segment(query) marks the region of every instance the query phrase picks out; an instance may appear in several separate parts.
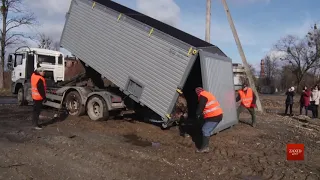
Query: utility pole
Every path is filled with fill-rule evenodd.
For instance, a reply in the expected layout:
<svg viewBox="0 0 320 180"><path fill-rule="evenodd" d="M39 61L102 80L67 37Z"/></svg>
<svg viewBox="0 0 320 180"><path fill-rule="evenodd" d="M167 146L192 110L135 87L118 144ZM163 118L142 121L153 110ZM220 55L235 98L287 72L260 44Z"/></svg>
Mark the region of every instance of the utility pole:
<svg viewBox="0 0 320 180"><path fill-rule="evenodd" d="M211 18L211 0L207 0L206 3L206 22L205 37L205 42L206 40L209 44L210 42L210 34Z"/></svg>
<svg viewBox="0 0 320 180"><path fill-rule="evenodd" d="M253 76L250 70L241 44L239 38L234 24L232 19L231 14L228 7L226 0L222 0L223 5L230 25L234 38L237 45L238 50L245 68L246 73L249 81L250 86L255 94L257 99L257 110L263 112L263 108L260 100L259 95L257 91L254 83Z"/></svg>

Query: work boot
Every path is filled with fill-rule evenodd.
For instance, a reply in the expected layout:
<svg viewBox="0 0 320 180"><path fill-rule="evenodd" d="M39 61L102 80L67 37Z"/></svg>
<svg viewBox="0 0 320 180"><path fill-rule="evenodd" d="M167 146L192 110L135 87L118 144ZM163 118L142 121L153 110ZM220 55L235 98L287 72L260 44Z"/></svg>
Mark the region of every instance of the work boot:
<svg viewBox="0 0 320 180"><path fill-rule="evenodd" d="M201 149L197 149L196 152L199 153L208 153L210 149L209 148L209 141L210 137L204 136L203 137L202 145Z"/></svg>
<svg viewBox="0 0 320 180"><path fill-rule="evenodd" d="M251 125L252 127L256 127L256 119L254 115L252 118L252 121Z"/></svg>
<svg viewBox="0 0 320 180"><path fill-rule="evenodd" d="M41 130L43 128L39 126L35 126L34 129L37 130Z"/></svg>

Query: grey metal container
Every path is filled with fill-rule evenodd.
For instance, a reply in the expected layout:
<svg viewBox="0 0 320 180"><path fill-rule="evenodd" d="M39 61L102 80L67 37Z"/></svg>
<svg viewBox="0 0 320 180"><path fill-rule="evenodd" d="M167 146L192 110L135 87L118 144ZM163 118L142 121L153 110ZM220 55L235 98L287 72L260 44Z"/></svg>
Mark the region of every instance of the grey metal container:
<svg viewBox="0 0 320 180"><path fill-rule="evenodd" d="M213 93L219 101L224 111L224 119L217 129L219 131L237 123L236 110L231 59L226 56L219 48L202 40L170 26L112 1L107 1L99 0L95 1L83 0L72 0L61 39L61 46L69 51L119 87L124 93L137 102L148 107L162 118L165 122L169 120L180 90L182 90L187 99L188 104L196 104L196 96L194 90L195 86L203 86L207 90ZM195 109L195 105L191 105L191 109Z"/></svg>

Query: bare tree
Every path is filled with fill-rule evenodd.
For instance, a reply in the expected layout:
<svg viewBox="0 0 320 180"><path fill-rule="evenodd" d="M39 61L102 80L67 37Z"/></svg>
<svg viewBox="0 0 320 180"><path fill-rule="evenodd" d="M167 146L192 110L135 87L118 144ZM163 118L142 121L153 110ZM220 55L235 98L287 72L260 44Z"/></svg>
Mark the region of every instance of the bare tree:
<svg viewBox="0 0 320 180"><path fill-rule="evenodd" d="M248 64L250 71L253 76L252 77L252 78L255 86L259 85L257 84L257 80L256 76L257 72L253 65L249 64ZM241 84L245 84L243 83L249 84L249 80L247 75L245 76L241 76L240 79Z"/></svg>
<svg viewBox="0 0 320 180"><path fill-rule="evenodd" d="M14 32L13 30L24 26L28 26L33 25L36 19L35 18L33 13L30 13L24 10L22 6L22 0L2 0L1 13L2 22L1 37L1 48L0 75L0 88L4 88L4 74L4 62L5 58L6 48L21 43L26 39L24 38L29 38L24 33L18 32Z"/></svg>
<svg viewBox="0 0 320 180"><path fill-rule="evenodd" d="M284 57L281 58L281 60L286 62L290 65L288 67L292 71L296 78L296 82L298 87L300 87L302 79L308 71L317 66L319 66L320 56L320 32L315 24L304 38L300 38L290 35L280 40L275 46L277 50L285 53Z"/></svg>
<svg viewBox="0 0 320 180"><path fill-rule="evenodd" d="M282 90L286 90L288 88L292 86L296 83L296 78L294 77L294 73L290 70L291 66L292 65L286 65L282 67L280 71L279 78L280 83L279 86L280 84L280 89Z"/></svg>
<svg viewBox="0 0 320 180"><path fill-rule="evenodd" d="M276 57L271 57L270 55L266 55L264 59L264 66L265 76L263 80L264 81L264 85L271 86L269 85L274 85L274 81L279 69L278 68L278 59L274 58Z"/></svg>
<svg viewBox="0 0 320 180"><path fill-rule="evenodd" d="M49 49L53 49L53 47L54 49L53 44L54 46L52 38L43 33L39 33L41 34L38 34L38 36L36 40L38 44L38 48Z"/></svg>
<svg viewBox="0 0 320 180"><path fill-rule="evenodd" d="M60 49L60 43L57 41L56 41L53 46L55 51L59 51Z"/></svg>
<svg viewBox="0 0 320 180"><path fill-rule="evenodd" d="M40 48L52 50L59 51L60 47L60 43L58 41L54 41L52 37L49 36L44 33L39 33L35 39L34 41L38 44L38 48Z"/></svg>

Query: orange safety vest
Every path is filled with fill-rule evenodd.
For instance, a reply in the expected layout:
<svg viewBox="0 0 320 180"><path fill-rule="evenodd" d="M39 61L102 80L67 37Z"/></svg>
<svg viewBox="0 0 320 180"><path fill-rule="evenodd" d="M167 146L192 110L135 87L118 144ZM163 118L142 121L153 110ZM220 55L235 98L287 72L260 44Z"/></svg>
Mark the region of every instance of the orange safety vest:
<svg viewBox="0 0 320 180"><path fill-rule="evenodd" d="M42 80L44 84L44 89L46 93L46 83L45 78L44 78L40 75L38 75L34 73L33 73L31 77L31 85L32 91L31 89L32 93L32 99L35 100L43 100L43 99L40 94L37 88L37 84L40 79Z"/></svg>
<svg viewBox="0 0 320 180"><path fill-rule="evenodd" d="M198 99L202 96L206 97L208 100L205 107L203 111L204 119L213 117L218 116L222 114L223 114L223 112L222 108L221 108L219 103L216 99L214 95L213 96L210 92L204 91L202 91L199 95Z"/></svg>
<svg viewBox="0 0 320 180"><path fill-rule="evenodd" d="M252 89L248 87L246 93L242 90L240 90L238 91L241 99L241 104L246 107L249 108L251 106L253 99L253 93Z"/></svg>

